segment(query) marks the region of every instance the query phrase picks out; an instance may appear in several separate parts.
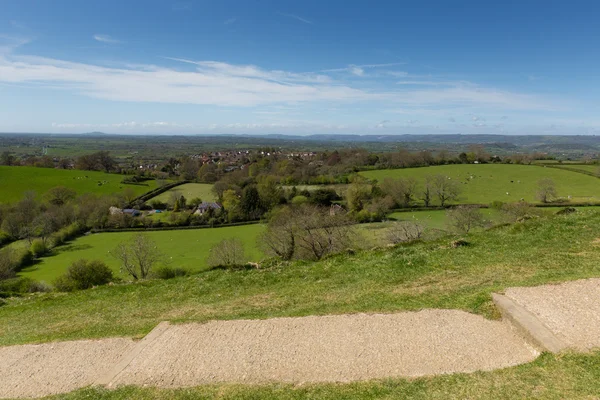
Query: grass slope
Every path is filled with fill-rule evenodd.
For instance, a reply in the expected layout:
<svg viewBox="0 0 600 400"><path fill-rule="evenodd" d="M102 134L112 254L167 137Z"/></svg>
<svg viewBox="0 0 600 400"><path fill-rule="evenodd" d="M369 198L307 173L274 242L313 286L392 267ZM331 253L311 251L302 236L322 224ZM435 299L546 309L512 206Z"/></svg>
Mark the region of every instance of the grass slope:
<svg viewBox="0 0 600 400"><path fill-rule="evenodd" d="M535 194L538 181L543 178L550 178L554 180L559 196L565 197L572 196L572 201L600 200L600 182L597 178L576 172L559 169L530 165L484 164L479 165L469 164L459 164L418 168L366 171L359 174L371 179L377 179L380 183L386 178L414 177L421 183L425 176L439 174L446 175L460 182L462 190L461 198L458 203L475 203L486 204L496 200L505 202L518 201L522 198L530 202L535 202Z"/></svg>
<svg viewBox="0 0 600 400"><path fill-rule="evenodd" d="M315 315L363 312L390 312L428 308L460 309L496 318L497 312L491 301L491 292L500 292L509 286L526 286L600 276L600 249L595 241L600 235L600 214L597 210L585 209L569 215L534 220L467 235L470 246L453 249L449 245L449 238L386 249L335 256L318 262L302 262L284 263L271 268L234 271L216 270L166 281L148 281L135 284L107 286L70 294L52 293L8 300L0 309L0 345L115 336L139 336L147 333L159 322L165 320L177 322Z"/></svg>
<svg viewBox="0 0 600 400"><path fill-rule="evenodd" d="M258 261L261 256L256 244L256 237L263 227L257 224L240 226L204 229L153 231L145 233L156 242L158 247L169 259L172 266L185 268L196 272L206 269L206 259L212 246L225 238L237 237L243 241L249 261ZM118 244L131 238L136 232L117 232L115 233L102 233L81 237L72 242L54 249L55 254L42 258L39 263L22 271L21 275L48 282L52 281L58 276L64 273L72 262L83 258L91 260L98 259L107 263L115 272L119 273L119 262L109 254Z"/></svg>
<svg viewBox="0 0 600 400"><path fill-rule="evenodd" d="M170 399L174 400L195 399L245 400L294 399L330 400L336 399L384 399L429 400L466 399L476 400L559 399L596 399L600 390L600 351L587 354L543 355L532 363L490 372L479 372L468 374L457 374L411 379L391 379L339 384L306 384L298 385L282 384L260 385L237 385L229 384L207 385L194 388L168 389L125 387L114 390L90 388L63 395L49 397L48 399L78 400L83 399L114 400L120 399L141 400Z"/></svg>
<svg viewBox="0 0 600 400"><path fill-rule="evenodd" d="M153 200L158 200L162 202L169 202L172 193L177 193L184 196L188 200L195 198L199 198L203 201L215 201L215 197L212 191L213 185L209 184L195 183L188 183L173 188L155 197L148 202L150 202Z"/></svg>
<svg viewBox="0 0 600 400"><path fill-rule="evenodd" d="M63 186L73 189L79 194L89 193L96 194L111 194L120 192L125 188L131 188L138 196L155 188L157 182L153 181L144 182L148 185L130 185L122 184L123 175L105 173L96 171L64 170L48 168L0 166L0 203L8 203L20 200L25 192L34 190L39 196L55 186ZM97 182L105 182L100 186Z"/></svg>

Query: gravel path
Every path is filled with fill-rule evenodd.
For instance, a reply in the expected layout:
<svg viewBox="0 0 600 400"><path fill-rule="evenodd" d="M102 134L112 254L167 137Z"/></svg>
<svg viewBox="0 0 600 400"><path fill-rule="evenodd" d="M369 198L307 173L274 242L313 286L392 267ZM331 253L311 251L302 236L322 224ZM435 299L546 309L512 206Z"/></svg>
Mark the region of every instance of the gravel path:
<svg viewBox="0 0 600 400"><path fill-rule="evenodd" d="M531 312L569 347L580 350L588 350L600 346L600 279L588 279L553 285L545 285L536 287L510 288L506 290L506 295Z"/></svg>
<svg viewBox="0 0 600 400"><path fill-rule="evenodd" d="M135 346L135 342L129 339L119 339L90 340L52 343L37 345L31 345L0 347L0 398L33 397L38 397L70 391L92 384L100 374L105 373L116 363L123 354Z"/></svg>
<svg viewBox="0 0 600 400"><path fill-rule="evenodd" d="M255 383L270 382L339 382L401 376L407 377L502 368L531 361L539 354L513 332L509 325L457 310L426 310L418 312L366 315L367 314L258 320L218 321L203 324L174 325L145 348L113 382L111 386L130 384L168 387L191 386L205 383L224 382Z"/></svg>

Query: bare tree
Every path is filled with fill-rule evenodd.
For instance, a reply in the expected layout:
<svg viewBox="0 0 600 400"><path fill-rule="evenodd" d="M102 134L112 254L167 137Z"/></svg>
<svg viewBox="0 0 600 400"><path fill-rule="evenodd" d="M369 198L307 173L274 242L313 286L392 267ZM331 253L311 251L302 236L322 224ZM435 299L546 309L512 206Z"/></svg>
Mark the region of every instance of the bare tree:
<svg viewBox="0 0 600 400"><path fill-rule="evenodd" d="M538 181L538 188L536 194L536 198L543 203L546 203L551 201L557 197L557 193L554 181L549 178L544 178Z"/></svg>
<svg viewBox="0 0 600 400"><path fill-rule="evenodd" d="M259 245L267 255L279 257L284 260L291 260L294 256L296 248L296 237L298 234L298 229L297 222L294 218L298 209L297 207L286 207L279 210L275 211L268 224L265 232L258 237Z"/></svg>
<svg viewBox="0 0 600 400"><path fill-rule="evenodd" d="M387 239L390 243L395 244L417 240L421 238L423 234L424 230L423 226L417 222L407 221L400 221L392 224L389 228L387 232Z"/></svg>
<svg viewBox="0 0 600 400"><path fill-rule="evenodd" d="M122 242L110 253L121 262L121 270L132 276L134 280L143 279L147 278L153 266L163 258L163 254L159 250L155 242L144 234L137 234L129 242Z"/></svg>
<svg viewBox="0 0 600 400"><path fill-rule="evenodd" d="M60 206L75 198L77 193L73 190L62 186L58 186L53 188L52 188L46 192L45 196L49 203Z"/></svg>
<svg viewBox="0 0 600 400"><path fill-rule="evenodd" d="M207 263L211 268L224 267L234 267L243 265L246 261L244 247L242 241L238 238L228 238L222 240L211 248L207 261Z"/></svg>
<svg viewBox="0 0 600 400"><path fill-rule="evenodd" d="M449 201L458 200L460 192L460 188L455 180L452 180L450 177L442 175L435 175L432 180L433 190L434 195L438 198L442 207Z"/></svg>
<svg viewBox="0 0 600 400"><path fill-rule="evenodd" d="M297 215L298 232L297 239L297 246L301 256L318 260L329 254L335 253L340 251L349 246L352 229L352 222L345 213L334 214L330 213L328 209L312 206L305 205Z"/></svg>
<svg viewBox="0 0 600 400"><path fill-rule="evenodd" d="M446 211L449 220L449 224L461 232L468 233L472 229L476 227L483 227L485 223L484 217L479 208L474 206L460 206Z"/></svg>

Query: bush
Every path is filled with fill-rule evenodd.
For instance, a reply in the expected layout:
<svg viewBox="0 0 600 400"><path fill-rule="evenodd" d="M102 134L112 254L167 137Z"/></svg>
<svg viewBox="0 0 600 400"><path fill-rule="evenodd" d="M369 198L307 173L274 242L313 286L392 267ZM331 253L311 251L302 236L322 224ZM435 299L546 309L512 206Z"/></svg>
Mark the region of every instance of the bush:
<svg viewBox="0 0 600 400"><path fill-rule="evenodd" d="M54 247L61 245L72 239L76 237L83 232L85 228L78 223L73 223L60 229L51 236L51 246Z"/></svg>
<svg viewBox="0 0 600 400"><path fill-rule="evenodd" d="M42 292L46 292L50 291L50 287L46 284L42 282L36 281L31 278L27 277L20 277L16 278L10 279L0 282L0 297L7 297L29 293Z"/></svg>
<svg viewBox="0 0 600 400"><path fill-rule="evenodd" d="M45 242L41 239L37 239L32 242L30 249L31 253L32 253L34 258L38 258L42 256L48 252L48 248Z"/></svg>
<svg viewBox="0 0 600 400"><path fill-rule="evenodd" d="M113 280L112 270L103 262L98 260L90 261L81 259L75 262L70 266L66 273L55 280L54 285L57 290L62 291L83 290L95 286L107 284Z"/></svg>
<svg viewBox="0 0 600 400"><path fill-rule="evenodd" d="M3 231L0 231L0 246L2 246L11 242L12 242L13 238L7 233Z"/></svg>
<svg viewBox="0 0 600 400"><path fill-rule="evenodd" d="M565 215L569 214L574 213L577 211L574 207L566 207L556 212L556 215Z"/></svg>
<svg viewBox="0 0 600 400"><path fill-rule="evenodd" d="M157 268L152 274L153 277L159 279L170 279L184 276L188 275L188 271L184 268L178 267L162 266L164 267Z"/></svg>
<svg viewBox="0 0 600 400"><path fill-rule="evenodd" d="M15 271L17 272L24 267L28 266L33 264L34 258L33 254L30 250L26 249L21 249L23 250L16 251L12 254L14 265Z"/></svg>

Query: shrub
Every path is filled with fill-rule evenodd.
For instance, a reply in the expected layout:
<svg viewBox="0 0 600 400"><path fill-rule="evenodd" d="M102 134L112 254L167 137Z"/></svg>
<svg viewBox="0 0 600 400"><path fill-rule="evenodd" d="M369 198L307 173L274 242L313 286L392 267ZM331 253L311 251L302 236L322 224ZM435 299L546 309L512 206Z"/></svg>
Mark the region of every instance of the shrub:
<svg viewBox="0 0 600 400"><path fill-rule="evenodd" d="M29 293L40 292L46 292L50 291L50 287L46 284L42 282L36 281L31 278L27 277L19 277L10 279L0 282L0 297L6 297L23 294Z"/></svg>
<svg viewBox="0 0 600 400"><path fill-rule="evenodd" d="M556 212L556 215L564 215L574 213L577 211L574 207L566 207Z"/></svg>
<svg viewBox="0 0 600 400"><path fill-rule="evenodd" d="M23 250L14 251L12 254L14 266L15 271L18 271L24 267L32 265L34 261L34 257L32 252L28 249L21 249Z"/></svg>
<svg viewBox="0 0 600 400"><path fill-rule="evenodd" d="M95 286L107 284L113 280L112 270L104 263L98 260L90 261L82 259L75 262L70 266L66 273L55 280L54 285L57 290L62 291L83 290Z"/></svg>
<svg viewBox="0 0 600 400"><path fill-rule="evenodd" d="M30 249L31 253L32 253L34 258L38 258L42 256L48 252L48 248L45 242L41 239L37 239L32 242Z"/></svg>
<svg viewBox="0 0 600 400"><path fill-rule="evenodd" d="M184 268L178 267L162 266L164 267L157 268L152 274L152 276L158 279L170 279L184 276L188 275L188 271Z"/></svg>
<svg viewBox="0 0 600 400"><path fill-rule="evenodd" d="M2 246L12 241L13 239L9 234L3 231L0 231L0 246Z"/></svg>
<svg viewBox="0 0 600 400"><path fill-rule="evenodd" d="M450 244L451 247L454 248L469 246L470 244L469 242L463 239L459 239L452 241Z"/></svg>

